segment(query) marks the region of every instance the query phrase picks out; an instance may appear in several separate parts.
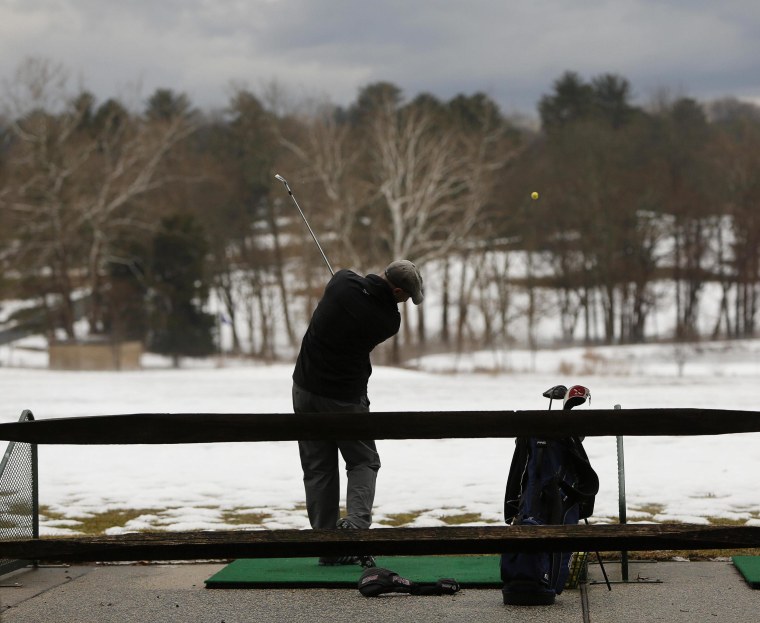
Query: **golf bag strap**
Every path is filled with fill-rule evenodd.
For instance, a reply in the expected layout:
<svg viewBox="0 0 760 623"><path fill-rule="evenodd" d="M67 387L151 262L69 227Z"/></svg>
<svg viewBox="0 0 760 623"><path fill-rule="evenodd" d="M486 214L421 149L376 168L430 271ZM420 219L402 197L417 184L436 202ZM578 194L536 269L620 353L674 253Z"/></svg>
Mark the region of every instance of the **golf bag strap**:
<svg viewBox="0 0 760 623"><path fill-rule="evenodd" d="M542 476L543 460L543 456L547 443L546 439L536 438L535 444L536 450L536 458L535 465L538 467L535 475L536 479L540 482ZM534 487L533 494L531 502L532 504L531 508L540 508L540 497L542 492L539 487Z"/></svg>

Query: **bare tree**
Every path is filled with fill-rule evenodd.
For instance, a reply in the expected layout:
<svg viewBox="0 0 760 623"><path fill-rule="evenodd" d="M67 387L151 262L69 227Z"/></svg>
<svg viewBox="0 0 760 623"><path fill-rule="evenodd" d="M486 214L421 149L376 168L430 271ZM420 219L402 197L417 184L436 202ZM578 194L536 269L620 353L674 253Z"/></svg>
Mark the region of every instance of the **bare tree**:
<svg viewBox="0 0 760 623"><path fill-rule="evenodd" d="M315 214L325 225L323 229L332 233L332 239L338 243L333 251L332 256L338 266L359 266L366 262L364 231L357 231L362 221L361 216L367 205L368 187L358 182L356 168L360 158L360 147L349 123L339 118L341 111L328 102L321 101L309 106L298 115L297 124L292 124L289 131L281 127L280 142L286 148L295 164L297 178L309 192L310 204Z"/></svg>
<svg viewBox="0 0 760 623"><path fill-rule="evenodd" d="M92 164L91 173L96 179L82 179L77 187L73 205L80 217L83 230L88 232L87 272L89 279L89 288L93 298L89 316L91 332L99 332L102 328L100 301L103 267L115 249L115 243L121 236L133 236L135 232L152 228L154 215L145 201L153 192L179 179L184 179L184 175L165 166L169 153L196 130L196 123L187 114L151 119L133 118L127 127L108 134L101 132L94 138L99 147L98 156Z"/></svg>
<svg viewBox="0 0 760 623"><path fill-rule="evenodd" d="M189 114L179 114L169 118L148 119L130 114L117 103L108 102L96 112L92 109L93 98L85 93L73 98L68 92L66 75L62 67L43 60L30 60L20 66L11 89L5 94L11 110L13 140L9 165L13 170L13 184L3 205L15 215L21 244L17 261L35 270L50 269L61 300L62 324L70 338L74 335L74 289L82 286L90 295L88 315L91 333L103 331L102 296L104 267L112 254L117 254L116 241L122 237L137 236L154 221L154 215L143 201L154 191L178 178L165 166L169 152L193 132L196 126Z"/></svg>
<svg viewBox="0 0 760 623"><path fill-rule="evenodd" d="M15 242L10 259L23 275L38 275L49 269L49 285L42 286L45 292L55 293L59 298L60 323L68 336L73 338L75 319L73 269L78 267L82 251L77 219L68 194L70 180L83 169L92 154L93 146L82 146L77 133L84 111L75 109L58 114L68 97L65 88L67 77L63 67L42 59L28 59L19 66L12 81L4 84L3 103L10 136L6 166L8 173L0 206L13 226Z"/></svg>
<svg viewBox="0 0 760 623"><path fill-rule="evenodd" d="M713 333L717 335L721 322L725 323L725 333L731 337L751 337L755 332L760 301L760 220L757 209L760 198L760 114L760 108L733 100L725 100L714 105L712 111L717 129L713 145L713 165L719 173L721 196L725 198L725 217L717 223L715 238L718 242L718 267L722 288L720 313ZM729 297L733 292L734 303L730 304Z"/></svg>
<svg viewBox="0 0 760 623"><path fill-rule="evenodd" d="M371 121L369 154L373 161L371 173L378 194L382 199L388 227L377 229L377 234L384 239L392 257L413 257L420 263L447 253L456 242L466 235L474 223L473 202L463 203L454 199L468 189L465 173L467 161L453 133L436 131L435 119L429 111L413 106L398 110L393 102L387 101Z"/></svg>

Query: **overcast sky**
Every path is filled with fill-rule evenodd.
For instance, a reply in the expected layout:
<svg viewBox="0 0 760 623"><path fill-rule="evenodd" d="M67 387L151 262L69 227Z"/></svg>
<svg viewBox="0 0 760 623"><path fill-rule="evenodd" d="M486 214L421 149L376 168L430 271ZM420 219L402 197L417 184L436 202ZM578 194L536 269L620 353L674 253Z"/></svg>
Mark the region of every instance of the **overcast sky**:
<svg viewBox="0 0 760 623"><path fill-rule="evenodd" d="M621 75L630 80L637 103L644 104L660 89L706 101L730 95L760 102L760 0L170 0L0 0L0 78L8 80L24 58L35 56L57 61L101 100L133 92L136 84L145 98L159 87L186 93L195 105L206 109L224 107L233 83L258 91L274 80L294 96L326 96L337 104L351 104L361 86L386 80L399 86L408 98L427 91L444 100L461 93L484 92L497 101L503 112L535 115L537 102L565 70L577 71L585 80L607 72Z"/></svg>

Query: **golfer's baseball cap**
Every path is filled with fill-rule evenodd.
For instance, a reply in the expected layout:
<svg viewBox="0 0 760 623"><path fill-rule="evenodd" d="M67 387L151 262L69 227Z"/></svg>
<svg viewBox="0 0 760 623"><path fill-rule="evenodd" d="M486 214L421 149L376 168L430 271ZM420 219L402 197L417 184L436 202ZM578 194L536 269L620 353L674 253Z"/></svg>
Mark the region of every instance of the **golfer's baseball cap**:
<svg viewBox="0 0 760 623"><path fill-rule="evenodd" d="M385 276L395 287L400 288L410 295L414 304L418 305L424 301L424 290L422 277L416 266L410 260L397 260L388 265L385 271Z"/></svg>

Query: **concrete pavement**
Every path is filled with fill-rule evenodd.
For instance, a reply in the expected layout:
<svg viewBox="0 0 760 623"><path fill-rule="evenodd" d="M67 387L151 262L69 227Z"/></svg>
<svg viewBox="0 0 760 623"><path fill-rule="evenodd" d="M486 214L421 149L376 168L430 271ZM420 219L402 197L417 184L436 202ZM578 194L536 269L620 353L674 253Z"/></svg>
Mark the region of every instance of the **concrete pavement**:
<svg viewBox="0 0 760 623"><path fill-rule="evenodd" d="M754 623L760 611L760 590L751 589L730 562L630 562L629 583L614 583L610 592L604 583L598 565L590 564L590 583L584 590L568 590L558 597L555 605L544 607L519 607L503 605L499 589L464 589L455 596L425 597L390 595L368 600L352 589L206 589L204 581L225 565L217 563L144 565L82 565L23 569L0 578L0 623L147 623L197 622L202 623L286 622L375 623L387 621L494 623L539 622L543 623L700 622ZM620 580L620 564L610 562L605 565L611 580Z"/></svg>

